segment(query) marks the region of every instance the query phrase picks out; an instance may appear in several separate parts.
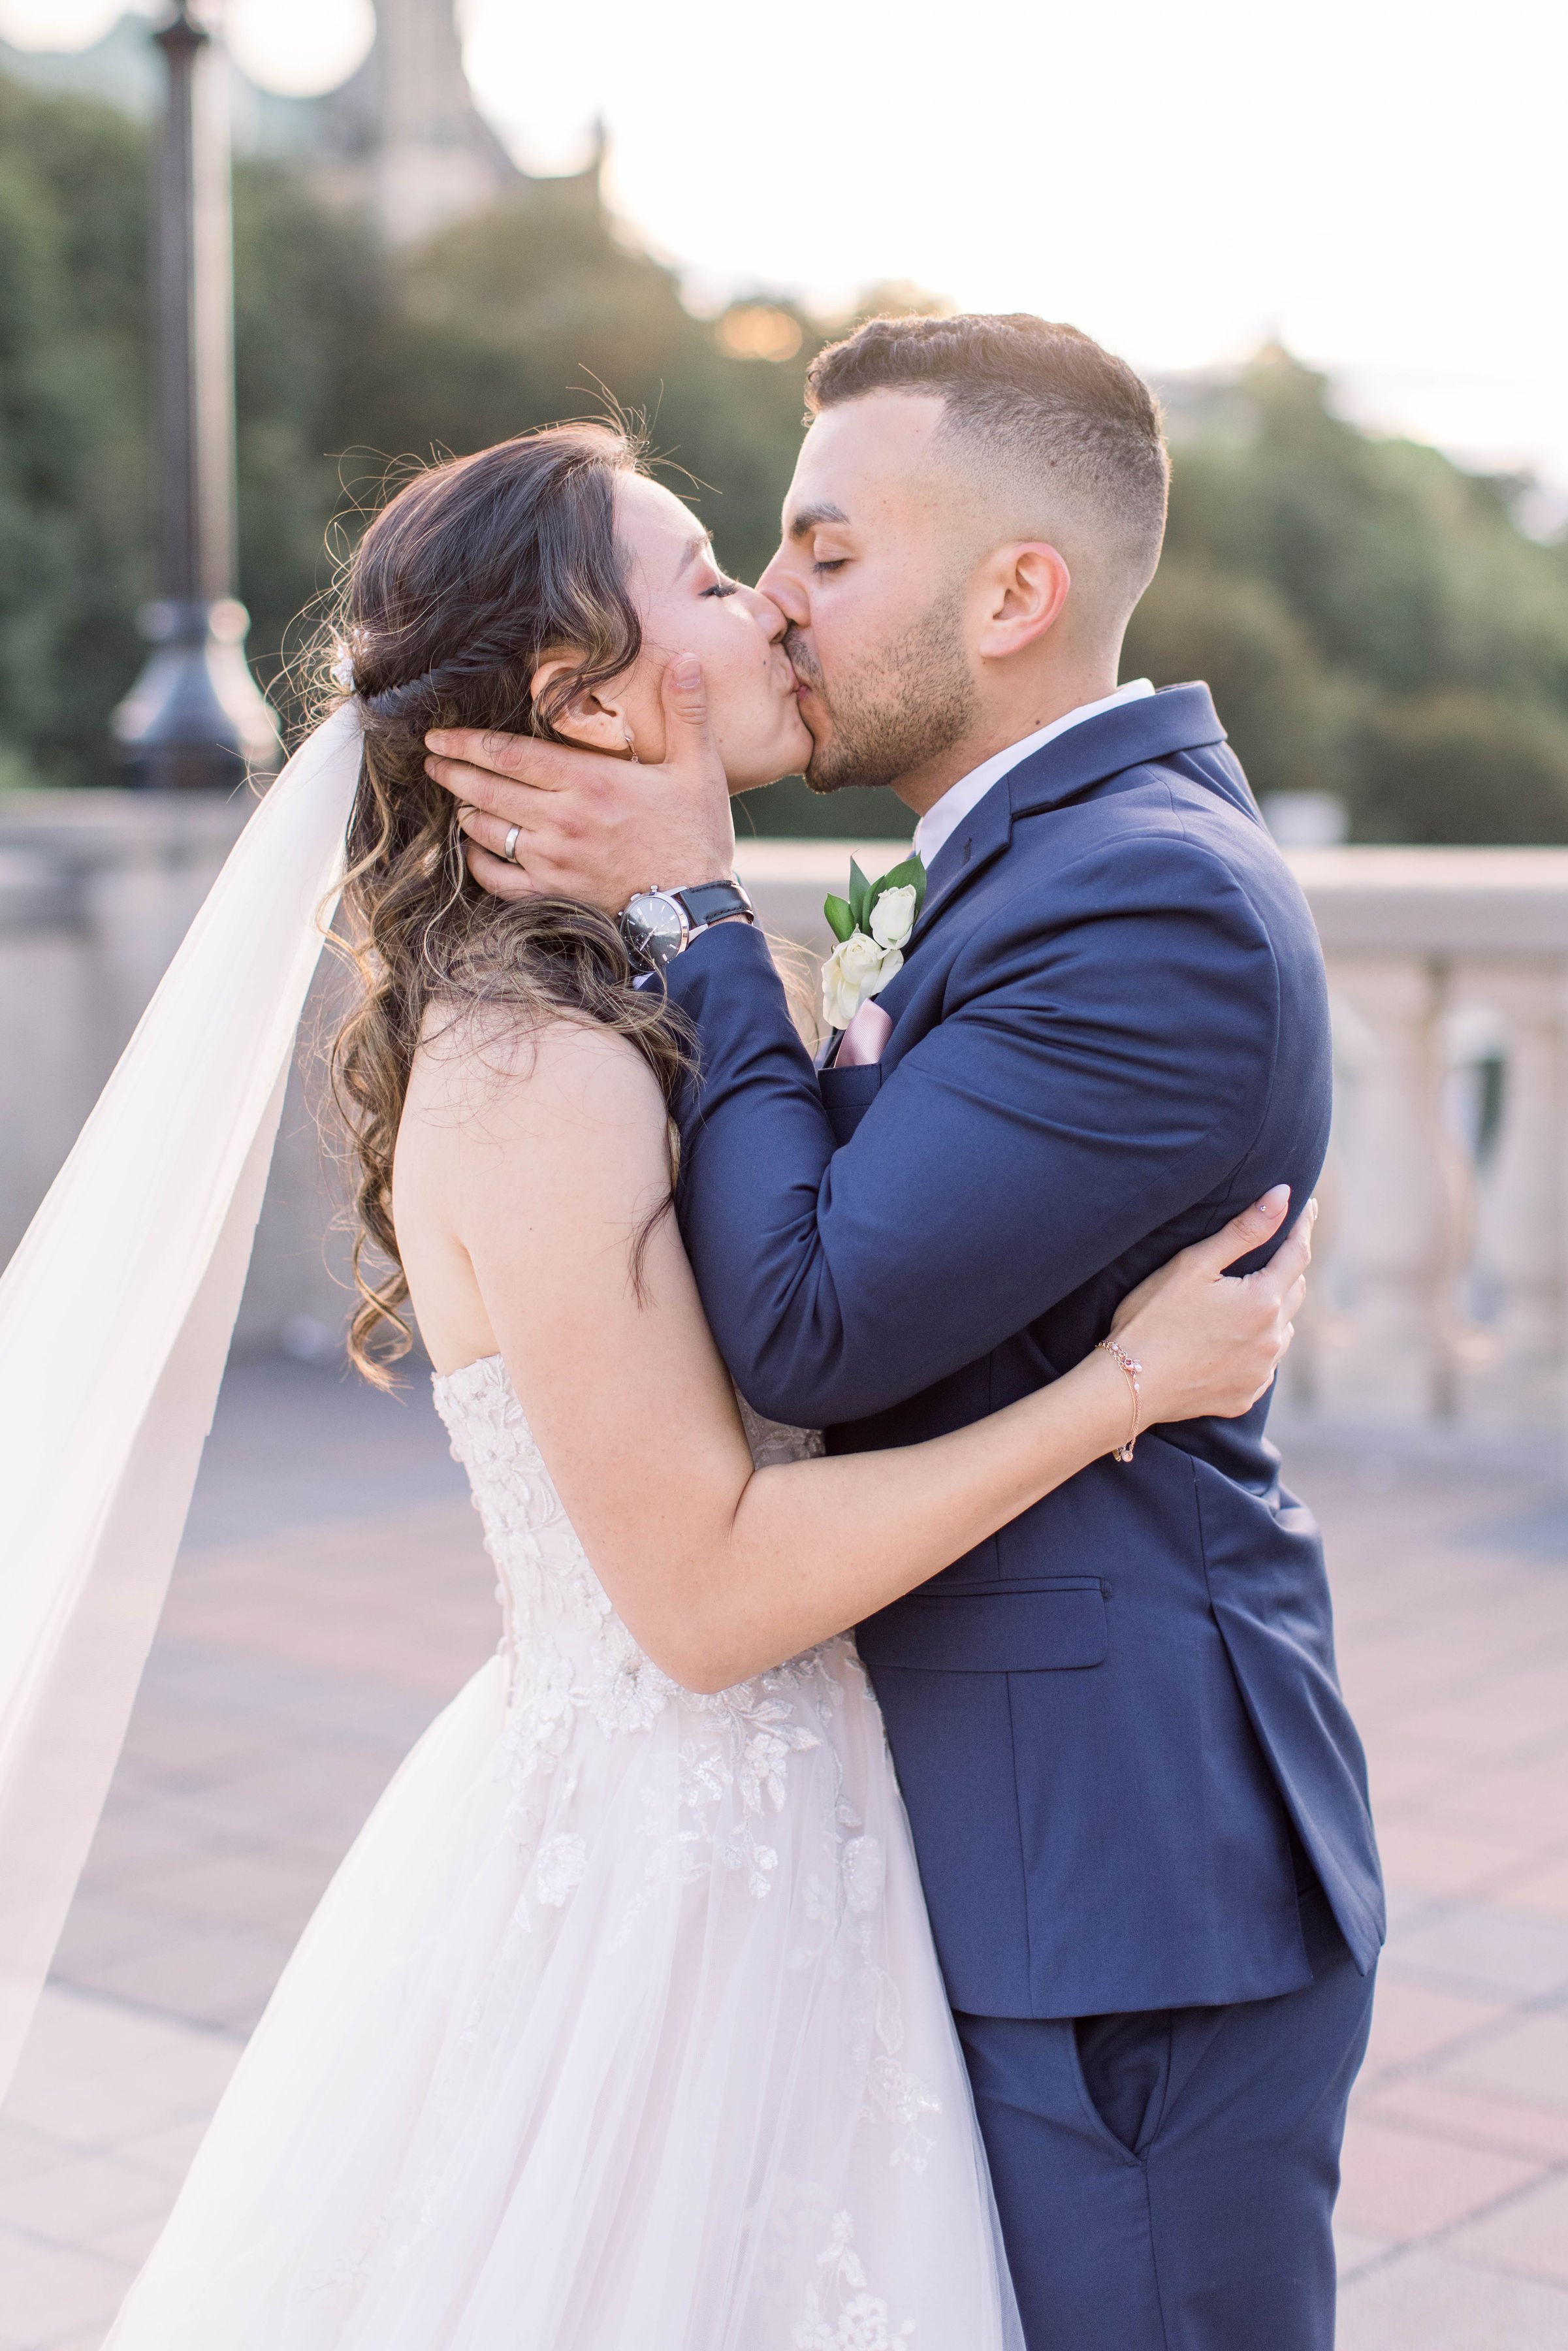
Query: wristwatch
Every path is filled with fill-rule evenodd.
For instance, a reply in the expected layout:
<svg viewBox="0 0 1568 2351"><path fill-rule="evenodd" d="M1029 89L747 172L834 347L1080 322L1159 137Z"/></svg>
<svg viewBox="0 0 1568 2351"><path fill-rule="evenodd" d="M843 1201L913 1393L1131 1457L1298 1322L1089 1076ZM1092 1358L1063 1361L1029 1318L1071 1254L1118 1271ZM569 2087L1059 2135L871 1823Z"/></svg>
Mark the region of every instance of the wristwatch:
<svg viewBox="0 0 1568 2351"><path fill-rule="evenodd" d="M633 895L618 918L621 933L632 959L653 970L664 969L701 932L723 921L737 918L755 923L755 911L747 891L733 878L675 890L654 889Z"/></svg>

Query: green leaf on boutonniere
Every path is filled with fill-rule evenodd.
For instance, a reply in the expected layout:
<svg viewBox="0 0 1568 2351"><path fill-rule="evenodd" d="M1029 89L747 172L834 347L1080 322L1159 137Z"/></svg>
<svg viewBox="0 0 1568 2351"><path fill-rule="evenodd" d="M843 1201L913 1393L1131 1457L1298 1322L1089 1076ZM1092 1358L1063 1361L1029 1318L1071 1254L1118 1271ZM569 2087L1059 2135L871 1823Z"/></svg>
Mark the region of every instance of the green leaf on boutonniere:
<svg viewBox="0 0 1568 2351"><path fill-rule="evenodd" d="M824 902L824 914L830 928L838 943L845 943L853 934L855 927L854 914L850 904L842 898L830 894Z"/></svg>
<svg viewBox="0 0 1568 2351"><path fill-rule="evenodd" d="M926 871L917 852L913 853L883 875L875 886L873 897L889 889L913 885L915 891L915 914L917 918L924 903L926 890Z"/></svg>
<svg viewBox="0 0 1568 2351"><path fill-rule="evenodd" d="M911 887L915 893L914 917L917 920L925 901L927 879L925 869L917 852L913 852L873 883L868 880L856 861L851 859L849 899L830 894L824 901L824 915L836 940L842 946L858 931L870 938L873 909L885 891Z"/></svg>
<svg viewBox="0 0 1568 2351"><path fill-rule="evenodd" d="M850 906L855 926L869 933L870 910L873 899L872 886L855 861L852 858L850 867Z"/></svg>

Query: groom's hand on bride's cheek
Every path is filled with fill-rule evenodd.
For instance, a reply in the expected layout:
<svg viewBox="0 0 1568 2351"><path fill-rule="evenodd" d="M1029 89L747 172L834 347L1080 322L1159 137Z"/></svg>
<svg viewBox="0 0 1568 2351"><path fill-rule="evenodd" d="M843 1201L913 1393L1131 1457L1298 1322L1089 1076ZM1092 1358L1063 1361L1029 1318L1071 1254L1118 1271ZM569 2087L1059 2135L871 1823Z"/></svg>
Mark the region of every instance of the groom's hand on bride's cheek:
<svg viewBox="0 0 1568 2351"><path fill-rule="evenodd" d="M486 731L448 730L428 736L427 773L457 799L468 868L482 888L508 900L538 894L565 896L616 912L640 884L620 887L630 848L617 818L615 778L600 773L620 763L532 739Z"/></svg>
<svg viewBox="0 0 1568 2351"><path fill-rule="evenodd" d="M484 730L435 731L427 737L426 772L458 799L470 870L482 886L503 897L563 895L617 913L637 892L655 886L676 887L717 879L734 870L734 839L725 773L712 740L700 666L679 655L667 665L663 681L665 757L656 764Z"/></svg>

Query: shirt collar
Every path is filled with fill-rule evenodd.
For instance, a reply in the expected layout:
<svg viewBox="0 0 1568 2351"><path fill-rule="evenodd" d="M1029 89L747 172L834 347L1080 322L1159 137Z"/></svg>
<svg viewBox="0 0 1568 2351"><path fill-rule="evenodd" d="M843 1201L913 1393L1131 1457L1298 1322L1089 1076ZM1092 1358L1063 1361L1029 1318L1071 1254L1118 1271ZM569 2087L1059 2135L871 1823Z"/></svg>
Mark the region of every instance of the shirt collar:
<svg viewBox="0 0 1568 2351"><path fill-rule="evenodd" d="M927 870L956 828L998 781L1017 765L1079 723L1155 693L1151 680L1142 678L1120 686L1113 694L1074 709L988 758L952 786L916 823L913 844Z"/></svg>

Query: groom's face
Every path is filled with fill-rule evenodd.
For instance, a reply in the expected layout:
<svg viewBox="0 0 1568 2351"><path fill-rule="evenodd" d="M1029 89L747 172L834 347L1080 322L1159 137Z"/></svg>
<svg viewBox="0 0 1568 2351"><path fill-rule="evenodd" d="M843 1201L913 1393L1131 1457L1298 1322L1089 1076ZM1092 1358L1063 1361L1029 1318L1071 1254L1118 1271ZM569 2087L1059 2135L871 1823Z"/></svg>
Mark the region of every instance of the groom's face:
<svg viewBox="0 0 1568 2351"><path fill-rule="evenodd" d="M878 392L829 409L812 423L784 507L782 546L758 585L787 613L785 645L800 681L800 708L816 747L805 775L812 789L829 793L847 784L904 784L960 741L974 721L977 690L965 641L966 591L976 552L961 532L953 485L931 450L944 406L937 397Z"/></svg>

